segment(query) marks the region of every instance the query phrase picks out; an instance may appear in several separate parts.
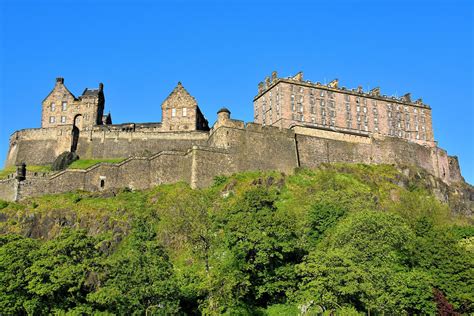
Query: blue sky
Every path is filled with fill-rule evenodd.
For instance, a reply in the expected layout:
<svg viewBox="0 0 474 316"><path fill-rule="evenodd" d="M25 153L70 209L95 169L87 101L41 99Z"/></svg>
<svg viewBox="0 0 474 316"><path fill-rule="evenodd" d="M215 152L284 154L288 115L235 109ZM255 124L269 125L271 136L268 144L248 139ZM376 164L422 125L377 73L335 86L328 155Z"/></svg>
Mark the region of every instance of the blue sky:
<svg viewBox="0 0 474 316"><path fill-rule="evenodd" d="M420 97L432 107L435 138L449 154L459 156L463 175L472 184L474 179L473 22L473 1L300 1L99 1L0 1L0 166L4 163L10 134L19 129L40 126L41 102L53 87L56 77L63 76L68 88L77 96L86 87L97 87L99 82L104 82L106 97L106 110L111 110L114 123L161 121L160 105L179 80L195 98L209 120L213 124L218 109L224 105L232 111L232 117L252 121L252 100L257 90L257 84L274 70L285 77L304 70L305 79L324 82L338 77L341 85L351 88L361 85L366 89L380 86L384 94L399 96L410 91L414 99Z"/></svg>

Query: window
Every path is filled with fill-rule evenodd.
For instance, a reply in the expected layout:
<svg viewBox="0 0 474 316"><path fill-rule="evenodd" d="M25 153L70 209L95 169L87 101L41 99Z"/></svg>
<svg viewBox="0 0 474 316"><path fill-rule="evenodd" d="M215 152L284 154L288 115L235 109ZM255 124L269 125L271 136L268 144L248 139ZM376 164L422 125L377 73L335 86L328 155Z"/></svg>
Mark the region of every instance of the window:
<svg viewBox="0 0 474 316"><path fill-rule="evenodd" d="M323 97L324 97L324 92L322 89L320 92L320 96Z"/></svg>
<svg viewBox="0 0 474 316"><path fill-rule="evenodd" d="M304 92L304 88L302 87L300 87L300 93L303 93Z"/></svg>
<svg viewBox="0 0 474 316"><path fill-rule="evenodd" d="M55 107L55 103L53 103L55 102L51 103L51 111L54 112L56 108Z"/></svg>
<svg viewBox="0 0 474 316"><path fill-rule="evenodd" d="M65 116L61 116L61 123L66 123L66 117Z"/></svg>
<svg viewBox="0 0 474 316"><path fill-rule="evenodd" d="M183 108L182 111L182 116L185 117L187 116L187 108Z"/></svg>
<svg viewBox="0 0 474 316"><path fill-rule="evenodd" d="M174 117L176 116L176 110L174 107L171 112L171 116Z"/></svg>
<svg viewBox="0 0 474 316"><path fill-rule="evenodd" d="M51 123L55 123L55 117L54 116L50 116L49 122Z"/></svg>
<svg viewBox="0 0 474 316"><path fill-rule="evenodd" d="M345 97L345 101L349 102L350 100L350 96L346 94Z"/></svg>
<svg viewBox="0 0 474 316"><path fill-rule="evenodd" d="M62 111L66 111L67 109L67 102L62 102Z"/></svg>

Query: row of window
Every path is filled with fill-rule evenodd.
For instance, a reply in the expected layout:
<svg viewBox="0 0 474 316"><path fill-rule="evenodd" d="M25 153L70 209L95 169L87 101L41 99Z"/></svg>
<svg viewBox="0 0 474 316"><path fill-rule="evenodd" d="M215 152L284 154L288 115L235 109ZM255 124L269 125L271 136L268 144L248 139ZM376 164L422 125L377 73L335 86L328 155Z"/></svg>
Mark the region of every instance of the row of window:
<svg viewBox="0 0 474 316"><path fill-rule="evenodd" d="M177 115L177 110L176 108L172 108L171 112L171 116L174 117L178 116ZM182 117L186 117L187 115L187 108L182 108Z"/></svg>
<svg viewBox="0 0 474 316"><path fill-rule="evenodd" d="M56 117L54 116L50 116L49 121L49 123L56 123ZM66 123L66 116L61 116L60 118L60 122L62 123Z"/></svg>
<svg viewBox="0 0 474 316"><path fill-rule="evenodd" d="M56 105L53 101L50 105L50 109L52 113L53 112L56 110ZM62 111L66 111L67 109L67 102L63 102L62 101L61 106Z"/></svg>

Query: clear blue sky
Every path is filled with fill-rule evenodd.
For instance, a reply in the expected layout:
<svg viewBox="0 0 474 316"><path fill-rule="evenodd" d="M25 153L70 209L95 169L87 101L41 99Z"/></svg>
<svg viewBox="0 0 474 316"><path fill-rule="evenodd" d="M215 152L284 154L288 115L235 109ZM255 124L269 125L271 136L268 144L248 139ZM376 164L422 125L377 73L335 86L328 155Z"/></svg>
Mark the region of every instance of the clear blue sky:
<svg viewBox="0 0 474 316"><path fill-rule="evenodd" d="M179 80L194 95L210 123L214 122L217 110L224 105L230 109L234 118L252 121L252 98L256 94L258 82L275 70L283 77L303 70L307 79L314 81L328 81L337 77L345 87L381 87L383 94L400 95L411 91L414 98L420 97L432 107L435 138L450 154L459 156L463 174L470 183L474 183L473 1L208 1L204 2L190 1L24 1L0 1L0 165L4 163L10 134L19 129L40 126L41 102L53 87L56 77L63 76L68 88L77 96L86 87L97 87L100 81L105 84L106 110L111 110L114 123L161 121L160 105Z"/></svg>

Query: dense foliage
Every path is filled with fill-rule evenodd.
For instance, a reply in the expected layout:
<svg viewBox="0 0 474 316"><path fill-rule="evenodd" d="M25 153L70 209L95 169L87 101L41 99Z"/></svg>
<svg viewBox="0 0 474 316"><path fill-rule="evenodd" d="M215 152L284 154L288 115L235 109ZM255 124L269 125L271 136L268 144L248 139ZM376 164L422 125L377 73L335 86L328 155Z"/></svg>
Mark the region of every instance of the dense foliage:
<svg viewBox="0 0 474 316"><path fill-rule="evenodd" d="M135 314L144 315L198 314L259 315L328 315L334 312L341 315L424 314L474 314L474 254L472 244L474 233L472 219L456 215L434 197L422 179L408 179L392 166L328 165L316 170L299 170L289 177L279 173L249 173L217 178L213 187L193 191L185 184L163 185L147 191L133 192L125 190L117 194L97 194L81 192L37 198L19 203L1 203L0 244L0 314Z"/></svg>

